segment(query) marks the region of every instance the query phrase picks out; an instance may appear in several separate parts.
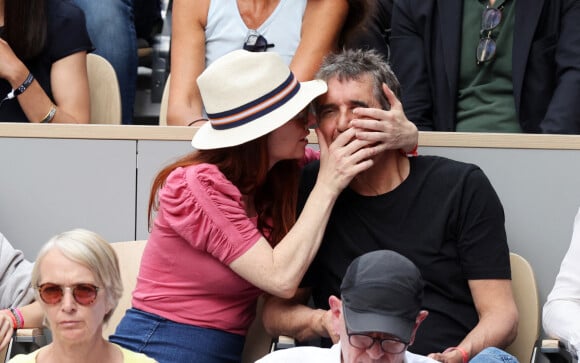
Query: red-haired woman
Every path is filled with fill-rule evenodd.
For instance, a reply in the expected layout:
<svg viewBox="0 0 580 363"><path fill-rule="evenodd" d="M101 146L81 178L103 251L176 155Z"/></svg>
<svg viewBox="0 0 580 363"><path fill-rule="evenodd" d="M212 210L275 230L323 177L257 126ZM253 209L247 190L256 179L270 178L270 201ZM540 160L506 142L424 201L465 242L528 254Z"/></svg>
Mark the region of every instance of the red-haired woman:
<svg viewBox="0 0 580 363"><path fill-rule="evenodd" d="M337 196L355 175L373 164L369 159L380 147L369 141L357 140L354 129L346 131L329 146L320 138L321 166L318 182L297 221L295 211L299 161L305 158L308 130L306 108L310 101L327 90L324 81L298 82L280 56L272 52L256 53L239 50L222 57L205 70L197 80L209 119L195 134L192 144L198 151L164 168L153 182L150 207L157 206L157 213L143 257L131 308L126 314L110 340L130 349L142 352L160 362L240 362L246 331L254 317L257 298L264 291L277 296L292 297L318 249L330 213Z"/></svg>

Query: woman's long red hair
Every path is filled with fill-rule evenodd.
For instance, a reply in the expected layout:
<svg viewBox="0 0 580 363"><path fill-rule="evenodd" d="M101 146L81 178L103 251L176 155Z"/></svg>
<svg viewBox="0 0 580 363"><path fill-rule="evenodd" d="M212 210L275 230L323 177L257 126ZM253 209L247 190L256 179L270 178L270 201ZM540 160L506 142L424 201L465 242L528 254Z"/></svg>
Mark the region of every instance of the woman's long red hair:
<svg viewBox="0 0 580 363"><path fill-rule="evenodd" d="M254 206L258 216L258 227L273 247L283 238L293 225L296 219L296 205L299 174L299 168L296 160L286 160L278 162L269 171L268 139L267 135L235 147L210 150L198 150L164 167L154 179L150 193L148 212L150 226L153 213L158 207L157 193L163 186L170 173L177 168L202 163L214 164L240 191L244 195L253 196Z"/></svg>

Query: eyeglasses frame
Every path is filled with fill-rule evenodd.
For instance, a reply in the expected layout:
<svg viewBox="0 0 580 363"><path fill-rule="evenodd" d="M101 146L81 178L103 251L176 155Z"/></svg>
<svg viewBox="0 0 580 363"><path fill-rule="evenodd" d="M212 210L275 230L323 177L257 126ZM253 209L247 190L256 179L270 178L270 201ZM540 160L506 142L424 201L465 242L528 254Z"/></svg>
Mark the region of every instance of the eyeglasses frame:
<svg viewBox="0 0 580 363"><path fill-rule="evenodd" d="M101 288L93 284L87 283L82 283L74 284L69 286L65 286L49 282L36 286L41 300L48 305L55 305L61 302L64 297L66 288L67 289L71 290L71 293L75 302L83 306L89 306L93 304L96 300L98 296L98 293ZM88 303L84 303L78 300L77 295L76 297L75 290L80 286L88 286L95 290L95 295L93 299ZM42 294L44 288L48 285L59 287L61 291L61 295L57 302L50 302L46 301Z"/></svg>
<svg viewBox="0 0 580 363"><path fill-rule="evenodd" d="M476 50L476 64L479 65L483 63L487 62L493 59L496 53L497 46L495 40L492 36L493 31L500 25L503 17L503 10L506 5L502 3L499 7L495 8L491 7L487 5L482 14L481 27L480 32L480 36ZM499 19L496 24L490 27L484 27L484 17L487 12L497 12ZM480 47L485 49L488 47L481 47L486 42L493 44L493 50L490 56L486 59L480 60L485 53L484 52L480 58L479 54Z"/></svg>
<svg viewBox="0 0 580 363"><path fill-rule="evenodd" d="M348 338L349 344L353 347L359 349L363 349L367 350L373 348L374 344L378 342L381 349L384 353L391 354L397 354L401 353L405 351L409 345L409 342L405 342L401 340L390 338L385 338L373 337L367 334L360 332L352 333L354 332L349 332L348 328L345 323L345 328ZM355 346L352 342L352 336L361 336L366 337L372 339L372 343L366 347ZM402 349L399 351L388 351L384 349L383 344L384 341L388 341L392 342L403 343Z"/></svg>

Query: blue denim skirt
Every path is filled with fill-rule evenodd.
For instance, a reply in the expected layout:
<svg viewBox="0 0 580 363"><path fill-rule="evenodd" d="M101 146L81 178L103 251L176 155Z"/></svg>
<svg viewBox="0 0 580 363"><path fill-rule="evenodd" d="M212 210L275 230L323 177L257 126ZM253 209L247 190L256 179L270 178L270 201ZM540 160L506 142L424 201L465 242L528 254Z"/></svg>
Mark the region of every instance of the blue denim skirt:
<svg viewBox="0 0 580 363"><path fill-rule="evenodd" d="M115 333L110 336L109 340L130 350L143 353L161 363L236 363L240 363L245 340L244 336L218 330L177 323L154 314L132 308L127 310L125 315L117 327Z"/></svg>

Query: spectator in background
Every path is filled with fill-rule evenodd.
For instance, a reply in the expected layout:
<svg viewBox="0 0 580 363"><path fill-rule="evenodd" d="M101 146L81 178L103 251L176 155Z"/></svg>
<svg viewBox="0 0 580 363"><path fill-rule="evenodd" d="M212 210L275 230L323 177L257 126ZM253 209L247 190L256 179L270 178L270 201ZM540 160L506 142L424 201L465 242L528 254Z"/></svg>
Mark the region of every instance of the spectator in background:
<svg viewBox="0 0 580 363"><path fill-rule="evenodd" d="M22 252L13 248L9 241L0 233L0 310L0 343L0 350L6 345L12 336L14 329L28 327L37 327L42 325L42 320L43 314L39 304L34 302L34 291L31 287L30 280L33 267L33 263L25 259Z"/></svg>
<svg viewBox="0 0 580 363"><path fill-rule="evenodd" d="M331 295L329 299L331 325L338 342L329 349L313 347L300 347L281 350L272 353L261 359L256 363L282 363L286 362L317 363L355 363L368 362L401 363L436 363L434 359L409 352L407 348L413 345L417 331L422 322L428 317L428 311L422 310L423 302L424 283L420 271L410 260L394 251L378 250L366 253L354 259L348 267L340 287L340 297ZM518 363L516 358L496 348L487 348L471 359L472 363L492 362L505 363Z"/></svg>
<svg viewBox="0 0 580 363"><path fill-rule="evenodd" d="M167 120L169 125L189 125L206 118L195 80L204 69L221 56L234 50L242 48L253 51L271 51L280 54L300 81L312 80L324 56L337 48L364 17L367 11L367 0L285 0L273 1L221 0L205 0L193 2L188 0L175 0L173 7L173 27L171 43L171 70L172 76L170 85Z"/></svg>
<svg viewBox="0 0 580 363"><path fill-rule="evenodd" d="M338 342L329 349L313 347L301 347L279 350L261 359L256 363L294 362L331 363L381 362L402 363L437 363L433 359L408 352L407 347L413 344L417 330L429 313L422 308L424 282L418 269L410 260L393 251L378 250L358 256L349 265L340 286L340 294L329 297L331 327L335 336L339 337Z"/></svg>
<svg viewBox="0 0 580 363"><path fill-rule="evenodd" d="M580 352L580 266L577 261L580 261L580 209L579 209L574 222L573 233L569 248L563 260L552 290L548 296L543 308L543 317L542 321L544 330L548 336L564 340L575 350L577 354Z"/></svg>
<svg viewBox="0 0 580 363"><path fill-rule="evenodd" d="M84 14L79 8L64 0L0 0L0 69L0 122L67 123L88 123L90 114L89 88L86 64L86 54L93 49L86 27Z"/></svg>
<svg viewBox="0 0 580 363"><path fill-rule="evenodd" d="M394 3L392 21L392 33L390 39L393 69L401 82L403 104L408 118L422 130L452 131L550 133L580 133L580 24L580 2L576 0L524 0L448 1L401 0Z"/></svg>
<svg viewBox="0 0 580 363"><path fill-rule="evenodd" d="M134 21L137 38L145 40L149 45L153 45L155 35L161 32L164 21L161 14L161 7L162 5L160 0L133 0L134 16Z"/></svg>
<svg viewBox="0 0 580 363"><path fill-rule="evenodd" d="M365 20L357 29L353 31L351 35L343 46L348 49L359 49L368 50L373 49L383 56L384 60L390 61L390 53L389 40L391 29L391 21L393 0L373 0L371 6L369 13Z"/></svg>
<svg viewBox="0 0 580 363"><path fill-rule="evenodd" d="M123 292L118 260L115 252L108 242L94 232L81 229L77 229L56 235L41 248L32 272L31 283L36 291L36 296L46 316L52 339L50 343L26 355L18 355L11 359L11 363L77 362L90 363L151 363L155 361L142 354L129 351L105 340L102 335L102 328L111 316Z"/></svg>
<svg viewBox="0 0 580 363"><path fill-rule="evenodd" d="M138 62L137 47L137 39L134 20L133 0L73 0L85 13L87 21L87 29L95 47L95 53L102 56L109 61L115 70L119 84L122 104L122 124L133 124L133 111L135 100Z"/></svg>

